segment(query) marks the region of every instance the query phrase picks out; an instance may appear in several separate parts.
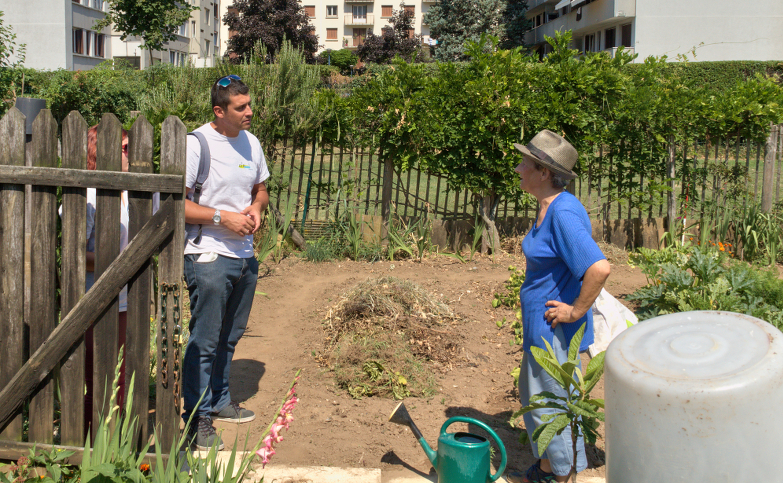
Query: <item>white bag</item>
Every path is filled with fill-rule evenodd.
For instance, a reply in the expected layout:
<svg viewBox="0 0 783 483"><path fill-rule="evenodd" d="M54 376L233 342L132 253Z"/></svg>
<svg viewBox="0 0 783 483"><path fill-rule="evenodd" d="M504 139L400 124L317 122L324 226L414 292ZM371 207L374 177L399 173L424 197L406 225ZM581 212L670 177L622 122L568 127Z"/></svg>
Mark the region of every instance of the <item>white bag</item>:
<svg viewBox="0 0 783 483"><path fill-rule="evenodd" d="M592 306L594 337L594 343L588 347L588 351L591 358L603 351L606 350L609 344L616 336L630 325L634 325L638 323L638 319L633 312L626 307L603 288Z"/></svg>

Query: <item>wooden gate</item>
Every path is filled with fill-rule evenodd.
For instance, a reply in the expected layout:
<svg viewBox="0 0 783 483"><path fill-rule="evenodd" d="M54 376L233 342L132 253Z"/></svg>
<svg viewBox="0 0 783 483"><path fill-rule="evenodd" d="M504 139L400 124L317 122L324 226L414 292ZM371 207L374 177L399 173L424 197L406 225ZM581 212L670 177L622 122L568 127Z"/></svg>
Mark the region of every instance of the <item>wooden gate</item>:
<svg viewBox="0 0 783 483"><path fill-rule="evenodd" d="M62 123L61 152L58 157L58 127L49 110L42 111L33 123L32 136L26 138L24 116L14 107L0 122L0 335L0 458L16 459L34 444L43 449L54 442L57 427L61 446L80 447L84 444L84 417L91 417L93 429L102 407L106 413L117 358L118 322L118 295L124 285L128 286L127 328L125 349L126 381L135 373L136 384L132 395L134 412L139 418L139 444L148 438L151 303L153 295L152 255L158 253L158 292L169 299L155 315L158 320L155 425L165 453L179 430L179 338L179 305L183 297L184 179L186 160L186 128L178 118L171 116L163 123L160 154L161 174L153 174L153 126L140 116L128 134L130 172L121 172L122 126L114 115L105 113L98 128L96 171L87 170L87 125L78 112L71 112ZM95 284L85 295L86 251L86 187L97 188ZM84 415L85 361L84 332L92 325L94 333L93 415ZM120 253L121 191L127 190L129 210L129 245ZM57 254L58 187L62 187L62 234L59 265ZM152 193L160 192L160 210L152 214ZM23 407L29 422L27 441L23 441ZM55 391L59 396L59 419L55 419ZM58 304L58 272L60 292Z"/></svg>

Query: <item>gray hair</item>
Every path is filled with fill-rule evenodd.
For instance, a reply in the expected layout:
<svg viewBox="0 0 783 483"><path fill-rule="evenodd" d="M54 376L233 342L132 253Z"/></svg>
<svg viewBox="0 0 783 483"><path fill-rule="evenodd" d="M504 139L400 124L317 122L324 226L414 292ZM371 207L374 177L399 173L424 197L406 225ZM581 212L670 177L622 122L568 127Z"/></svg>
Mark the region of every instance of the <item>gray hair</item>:
<svg viewBox="0 0 783 483"><path fill-rule="evenodd" d="M551 175L550 179L551 185L554 189L562 189L566 188L569 184L570 180L539 164L535 161L534 166L537 171L541 171L545 169L549 171Z"/></svg>

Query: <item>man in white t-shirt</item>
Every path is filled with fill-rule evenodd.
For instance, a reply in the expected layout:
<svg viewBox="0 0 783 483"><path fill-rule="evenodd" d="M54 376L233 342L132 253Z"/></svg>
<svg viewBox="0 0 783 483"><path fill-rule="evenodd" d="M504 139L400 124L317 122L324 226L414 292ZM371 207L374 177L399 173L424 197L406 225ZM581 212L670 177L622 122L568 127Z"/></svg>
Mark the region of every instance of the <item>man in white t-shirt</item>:
<svg viewBox="0 0 783 483"><path fill-rule="evenodd" d="M256 415L231 400L228 383L232 358L237 344L245 330L252 305L258 273L258 264L253 252L253 235L260 226L262 212L267 208L268 198L265 182L269 175L261 145L257 138L248 132L252 117L248 87L234 74L215 81L211 91L214 120L197 129L207 140L211 159L209 175L203 185L198 205L189 199L184 203L187 228L184 265L191 306L190 335L184 358L183 372L184 420L194 414L189 431L190 444L199 449L208 449L215 444L220 450L224 447L213 426L214 419L239 423L252 421ZM190 198L195 184L200 160L201 146L196 136L188 136L186 184Z"/></svg>

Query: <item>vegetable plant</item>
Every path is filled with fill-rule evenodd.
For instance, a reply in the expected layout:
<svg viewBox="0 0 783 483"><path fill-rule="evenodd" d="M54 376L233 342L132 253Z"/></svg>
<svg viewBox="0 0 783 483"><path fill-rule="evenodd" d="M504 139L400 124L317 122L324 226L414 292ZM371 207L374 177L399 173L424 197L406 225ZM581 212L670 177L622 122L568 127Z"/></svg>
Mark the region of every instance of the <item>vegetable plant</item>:
<svg viewBox="0 0 783 483"><path fill-rule="evenodd" d="M544 415L542 424L529 436L527 432L523 432L520 437L521 444L528 443L528 438L537 443L539 452L543 454L554 436L562 433L565 428L570 428L573 451L572 474L576 483L577 447L578 435L582 435L586 443L594 444L600 435L596 432L600 422L604 420L604 400L590 397L591 392L597 384L603 374L605 352L600 353L589 362L584 377L579 367L579 348L587 325L583 324L571 340L567 360L560 364L550 344L544 340L547 350L531 346L531 353L538 364L565 390L566 396L559 396L547 391L531 396L529 404L514 413L511 417L512 427L520 417L529 412L538 409L554 409L555 413Z"/></svg>

